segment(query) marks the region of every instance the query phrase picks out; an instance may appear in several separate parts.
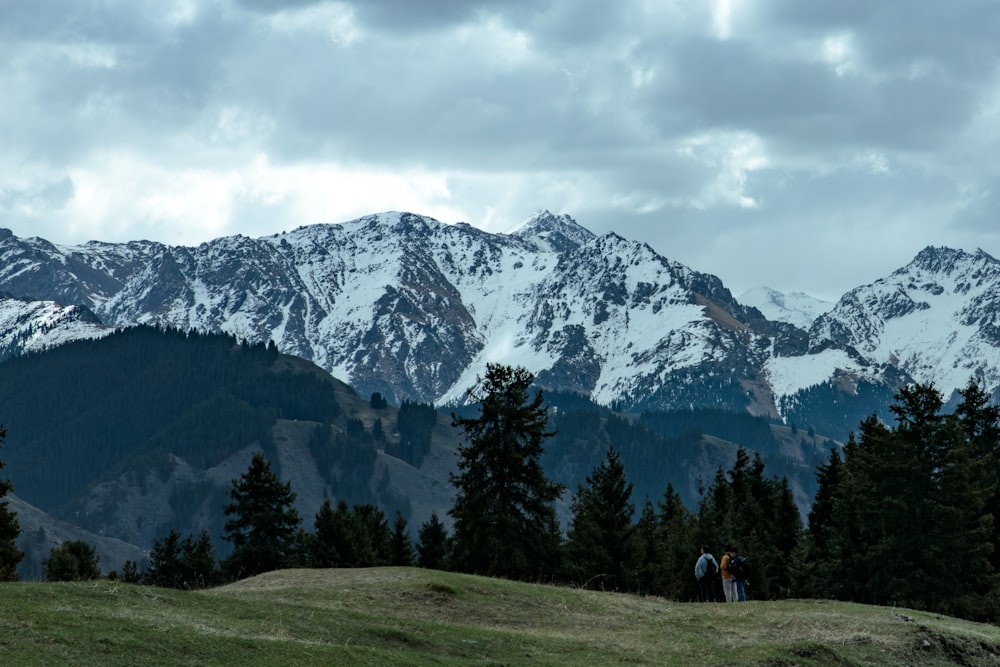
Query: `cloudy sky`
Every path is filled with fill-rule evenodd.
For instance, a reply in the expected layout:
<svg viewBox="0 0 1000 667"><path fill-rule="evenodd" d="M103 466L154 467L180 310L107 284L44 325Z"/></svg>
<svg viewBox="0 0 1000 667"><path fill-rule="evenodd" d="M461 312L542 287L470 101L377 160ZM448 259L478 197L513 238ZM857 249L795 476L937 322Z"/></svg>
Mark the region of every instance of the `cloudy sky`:
<svg viewBox="0 0 1000 667"><path fill-rule="evenodd" d="M903 266L925 245L943 245L1000 254L1000 2L986 0L379 0L0 0L0 227L61 243L147 239L187 245L235 233L256 236L388 210L408 210L501 233L541 208L568 214L596 233L613 232L648 243L663 255L719 277L736 293L762 284L830 299Z"/></svg>

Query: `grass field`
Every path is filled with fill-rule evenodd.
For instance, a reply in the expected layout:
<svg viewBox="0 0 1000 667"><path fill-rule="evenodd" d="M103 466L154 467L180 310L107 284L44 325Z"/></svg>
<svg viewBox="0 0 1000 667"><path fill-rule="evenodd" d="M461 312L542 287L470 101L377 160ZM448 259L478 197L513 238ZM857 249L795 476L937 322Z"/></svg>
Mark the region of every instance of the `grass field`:
<svg viewBox="0 0 1000 667"><path fill-rule="evenodd" d="M920 612L825 601L750 602L736 605L679 603L661 599L543 586L411 568L296 570L275 572L209 591L184 592L101 581L75 584L23 583L0 585L0 664L10 665L636 665L1000 665L1000 628Z"/></svg>

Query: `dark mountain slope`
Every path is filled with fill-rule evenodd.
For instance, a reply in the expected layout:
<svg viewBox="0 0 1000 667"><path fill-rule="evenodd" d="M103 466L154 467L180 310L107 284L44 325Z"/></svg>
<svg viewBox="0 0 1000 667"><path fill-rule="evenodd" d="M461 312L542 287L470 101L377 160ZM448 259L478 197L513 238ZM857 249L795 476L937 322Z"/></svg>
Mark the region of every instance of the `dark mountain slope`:
<svg viewBox="0 0 1000 667"><path fill-rule="evenodd" d="M0 413L9 432L5 453L12 481L20 497L46 511L58 511L93 482L124 461L166 450L200 467L210 467L246 444L261 440L279 417L329 422L340 412L330 383L313 374L289 373L276 363L280 357L274 346L240 344L228 335L190 333L142 327L127 329L98 341L78 341L41 353L12 359L0 366Z"/></svg>

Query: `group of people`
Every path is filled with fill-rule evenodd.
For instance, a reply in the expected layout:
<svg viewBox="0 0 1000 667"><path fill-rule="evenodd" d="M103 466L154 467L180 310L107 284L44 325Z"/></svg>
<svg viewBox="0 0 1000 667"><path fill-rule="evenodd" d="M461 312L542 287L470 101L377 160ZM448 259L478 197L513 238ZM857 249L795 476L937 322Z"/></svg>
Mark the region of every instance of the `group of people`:
<svg viewBox="0 0 1000 667"><path fill-rule="evenodd" d="M748 570L748 565L746 560L736 549L733 545L725 545L721 563L716 562L707 545L701 547L700 554L695 565L695 574L699 587L699 598L701 602L716 601L716 592L715 583L717 575L721 575L724 597L726 602L746 602L746 593Z"/></svg>

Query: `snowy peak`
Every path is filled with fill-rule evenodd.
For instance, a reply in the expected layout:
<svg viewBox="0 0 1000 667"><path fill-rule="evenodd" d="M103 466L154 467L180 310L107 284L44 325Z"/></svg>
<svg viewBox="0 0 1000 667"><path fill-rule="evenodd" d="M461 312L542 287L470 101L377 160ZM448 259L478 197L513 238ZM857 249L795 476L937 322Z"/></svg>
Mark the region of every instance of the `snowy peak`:
<svg viewBox="0 0 1000 667"><path fill-rule="evenodd" d="M812 296L802 292L784 293L766 286L762 286L742 293L738 298L739 302L757 309L769 320L789 323L807 331L816 319L833 308L835 304Z"/></svg>
<svg viewBox="0 0 1000 667"><path fill-rule="evenodd" d="M946 275L990 266L995 269L1000 262L979 248L973 255L962 250L945 247L936 247L928 246L919 252L910 264L898 270L895 274L920 271Z"/></svg>
<svg viewBox="0 0 1000 667"><path fill-rule="evenodd" d="M971 253L949 248L927 247L908 264L886 277L846 293L832 310L818 319L809 334L816 339L829 338L853 347L878 363L893 364L920 382L931 382L946 395L966 385L971 378L976 378L992 391L1000 387L1000 262L981 250Z"/></svg>
<svg viewBox="0 0 1000 667"><path fill-rule="evenodd" d="M587 243L596 237L593 233L580 225L568 215L555 215L545 209L536 213L521 224L511 235L529 241L541 244L555 252L560 253L571 251Z"/></svg>
<svg viewBox="0 0 1000 667"><path fill-rule="evenodd" d="M103 326L95 315L88 308L77 306L65 306L49 301L36 301L14 298L6 294L0 294L0 360L32 351L38 351L74 340L102 337L112 332L111 328Z"/></svg>

